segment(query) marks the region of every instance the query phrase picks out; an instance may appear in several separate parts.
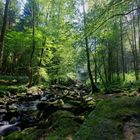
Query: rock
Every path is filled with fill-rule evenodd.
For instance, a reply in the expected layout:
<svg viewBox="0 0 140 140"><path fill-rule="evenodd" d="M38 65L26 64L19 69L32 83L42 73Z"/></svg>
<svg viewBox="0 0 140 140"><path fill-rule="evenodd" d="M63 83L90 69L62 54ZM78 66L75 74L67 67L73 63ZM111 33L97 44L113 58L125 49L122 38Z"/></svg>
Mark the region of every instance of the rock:
<svg viewBox="0 0 140 140"><path fill-rule="evenodd" d="M93 100L89 101L86 103L87 108L89 108L90 109L91 107L91 110L95 108L96 106L96 102Z"/></svg>
<svg viewBox="0 0 140 140"><path fill-rule="evenodd" d="M75 116L69 111L59 110L53 113L49 116L48 121L50 124L54 124L55 122L61 120L59 119L69 118Z"/></svg>
<svg viewBox="0 0 140 140"><path fill-rule="evenodd" d="M0 99L0 105L4 105L5 104L4 100Z"/></svg>
<svg viewBox="0 0 140 140"><path fill-rule="evenodd" d="M16 126L19 124L16 123L14 124L9 124L0 126L0 136L4 136L10 134L12 132L16 131L20 131L20 127Z"/></svg>
<svg viewBox="0 0 140 140"><path fill-rule="evenodd" d="M3 118L3 120L8 121L9 121L14 117L16 117L16 119L19 115L18 111L12 110L11 111L7 111L7 114L6 112Z"/></svg>
<svg viewBox="0 0 140 140"><path fill-rule="evenodd" d="M39 103L37 106L37 107L40 111L40 114L42 114L41 117L46 118L54 112L55 112L60 109L61 109L61 108L64 104L63 100L61 99L59 99L53 102L45 102L47 101Z"/></svg>
<svg viewBox="0 0 140 140"><path fill-rule="evenodd" d="M16 117L12 117L9 123L11 124L15 124L17 120L17 118Z"/></svg>
<svg viewBox="0 0 140 140"><path fill-rule="evenodd" d="M17 104L12 104L8 106L9 110L15 110L15 112L18 108L17 109Z"/></svg>
<svg viewBox="0 0 140 140"><path fill-rule="evenodd" d="M89 97L85 98L86 103L87 102L92 100L96 101L92 98L94 97Z"/></svg>
<svg viewBox="0 0 140 140"><path fill-rule="evenodd" d="M134 119L130 120L129 121L124 123L123 129L125 138L128 140L139 140L140 138L140 122L138 120Z"/></svg>
<svg viewBox="0 0 140 140"><path fill-rule="evenodd" d="M0 114L0 122L2 122L5 115L5 113L8 113L6 112L2 114Z"/></svg>
<svg viewBox="0 0 140 140"><path fill-rule="evenodd" d="M139 92L135 91L130 93L129 92L128 96L131 97L139 96Z"/></svg>
<svg viewBox="0 0 140 140"><path fill-rule="evenodd" d="M49 116L48 121L50 128L49 126L49 130L51 129L53 131L49 131L48 139L56 139L56 137L57 135L57 139L58 139L62 140L67 138L68 140L68 137L71 138L69 137L73 138L73 134L76 133L79 128L80 124L75 121L74 118L75 117L72 113L68 111L59 110L53 113L53 114Z"/></svg>
<svg viewBox="0 0 140 140"><path fill-rule="evenodd" d="M0 109L0 114L7 113L7 110L5 109Z"/></svg>
<svg viewBox="0 0 140 140"><path fill-rule="evenodd" d="M47 99L47 97L45 96L40 99L42 101L46 101Z"/></svg>

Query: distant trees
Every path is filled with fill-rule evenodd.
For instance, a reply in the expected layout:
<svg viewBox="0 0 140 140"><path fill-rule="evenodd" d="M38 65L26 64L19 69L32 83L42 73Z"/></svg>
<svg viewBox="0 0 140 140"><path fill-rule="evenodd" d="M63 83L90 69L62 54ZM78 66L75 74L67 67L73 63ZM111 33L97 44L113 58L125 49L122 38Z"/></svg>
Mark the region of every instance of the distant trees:
<svg viewBox="0 0 140 140"><path fill-rule="evenodd" d="M128 73L133 74L136 80L139 80L140 56L139 58L140 46L140 4L138 0L118 1L111 0L111 1L104 0L98 1L88 0L55 0L51 1L45 0L28 0L22 7L22 12L20 8L20 0L6 0L4 4L2 0L0 3L0 28L1 32L0 45L1 63L4 62L1 68L1 72L5 74L15 75L21 75L23 74L29 77L29 85L37 84L41 81L40 79L48 80L51 83L57 83L65 81L70 77L74 77L76 80L78 71L84 77L82 81L90 85L92 89L92 93L97 91L97 87L96 84L103 84L104 88L106 88L111 84L115 82L126 81ZM7 27L7 33L6 30L6 25Z"/></svg>

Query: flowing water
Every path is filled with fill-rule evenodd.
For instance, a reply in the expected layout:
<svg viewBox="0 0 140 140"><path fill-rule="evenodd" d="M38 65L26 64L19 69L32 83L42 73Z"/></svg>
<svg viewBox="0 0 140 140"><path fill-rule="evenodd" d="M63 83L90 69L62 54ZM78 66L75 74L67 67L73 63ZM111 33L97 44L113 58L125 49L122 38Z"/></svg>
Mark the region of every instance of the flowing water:
<svg viewBox="0 0 140 140"><path fill-rule="evenodd" d="M37 107L38 103L40 103L42 101L47 101L48 99L48 94L47 96L43 94L44 95L40 96L41 97L34 100L28 101L22 101L13 103L9 105L0 105L0 136L3 136L8 134L14 131L20 130L21 128L21 126L19 126L25 122L21 122L23 121L26 121L30 123L34 122L35 120L35 116L31 116L33 115L29 113L32 112L33 112L37 111ZM13 121L14 119L14 123ZM23 127L22 129L24 129Z"/></svg>

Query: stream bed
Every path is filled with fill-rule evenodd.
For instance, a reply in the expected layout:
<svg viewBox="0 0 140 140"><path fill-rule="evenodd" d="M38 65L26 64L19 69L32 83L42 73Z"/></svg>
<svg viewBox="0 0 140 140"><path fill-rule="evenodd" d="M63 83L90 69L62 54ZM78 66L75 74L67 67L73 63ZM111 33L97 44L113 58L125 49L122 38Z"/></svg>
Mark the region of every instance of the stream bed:
<svg viewBox="0 0 140 140"><path fill-rule="evenodd" d="M93 98L91 97L84 98L84 95L86 95L86 90L77 90L76 87L71 88L67 87L63 87L55 86L50 90L46 90L36 93L23 93L16 95L11 96L3 99L5 101L2 103L0 103L0 136L5 136L12 132L17 131L21 131L29 127L37 126L42 119L42 118L46 118L50 115L58 110L64 110L69 111L75 115L79 115L83 112L89 110L89 111L95 107L95 104ZM81 91L82 97L80 94ZM93 107L91 106L93 103ZM87 103L89 102L90 104Z"/></svg>

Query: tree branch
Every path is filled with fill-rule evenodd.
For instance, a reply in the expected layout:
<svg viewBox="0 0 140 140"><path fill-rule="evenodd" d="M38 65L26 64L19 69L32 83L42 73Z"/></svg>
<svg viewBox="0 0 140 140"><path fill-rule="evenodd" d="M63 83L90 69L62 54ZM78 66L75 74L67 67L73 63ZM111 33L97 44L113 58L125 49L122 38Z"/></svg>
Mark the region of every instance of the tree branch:
<svg viewBox="0 0 140 140"><path fill-rule="evenodd" d="M110 17L102 22L96 29L89 33L90 34L86 36L88 37L89 36L94 32L95 32L107 22L112 19L119 16L125 16L135 11L140 10L140 7L138 7L136 8L131 10L126 13L121 13L110 16Z"/></svg>

